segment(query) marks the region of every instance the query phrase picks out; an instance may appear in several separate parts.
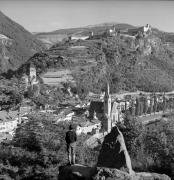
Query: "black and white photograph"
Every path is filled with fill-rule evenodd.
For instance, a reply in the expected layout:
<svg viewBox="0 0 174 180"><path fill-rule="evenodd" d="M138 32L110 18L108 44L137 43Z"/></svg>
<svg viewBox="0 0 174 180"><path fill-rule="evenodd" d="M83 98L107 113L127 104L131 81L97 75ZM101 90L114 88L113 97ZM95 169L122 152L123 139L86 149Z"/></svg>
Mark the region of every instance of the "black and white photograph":
<svg viewBox="0 0 174 180"><path fill-rule="evenodd" d="M174 180L174 1L170 0L0 0L0 180Z"/></svg>

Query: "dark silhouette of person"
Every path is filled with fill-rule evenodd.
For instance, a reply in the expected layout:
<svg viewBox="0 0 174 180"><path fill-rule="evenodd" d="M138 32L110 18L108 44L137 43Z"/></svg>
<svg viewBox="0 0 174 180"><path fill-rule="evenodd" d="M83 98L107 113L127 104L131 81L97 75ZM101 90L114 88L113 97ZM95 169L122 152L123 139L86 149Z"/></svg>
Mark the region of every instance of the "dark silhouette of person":
<svg viewBox="0 0 174 180"><path fill-rule="evenodd" d="M68 156L69 165L74 164L75 164L75 160L76 146L77 136L75 130L76 129L72 127L74 126L72 125L69 126L69 131L66 132L66 136L65 139L67 144L67 148Z"/></svg>

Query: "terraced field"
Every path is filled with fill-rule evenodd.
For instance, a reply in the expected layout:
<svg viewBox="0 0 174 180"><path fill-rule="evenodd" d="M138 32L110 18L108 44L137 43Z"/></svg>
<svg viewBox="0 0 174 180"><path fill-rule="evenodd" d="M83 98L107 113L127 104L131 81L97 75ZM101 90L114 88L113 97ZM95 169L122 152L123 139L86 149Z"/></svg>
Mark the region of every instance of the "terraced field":
<svg viewBox="0 0 174 180"><path fill-rule="evenodd" d="M42 76L42 78L45 84L49 85L60 86L61 88L62 84L62 83L66 82L70 82L74 83L74 81L71 71L68 69L64 69L60 70L50 70Z"/></svg>
<svg viewBox="0 0 174 180"><path fill-rule="evenodd" d="M95 57L90 54L87 46L80 45L76 45L76 44L69 47L63 47L65 48L59 47L55 47L48 50L49 55L51 58L55 58L59 56L63 57L64 61L69 61L72 63L67 67L61 67L57 69L56 68L50 69L48 69L46 73L45 73L41 76L45 84L49 85L62 86L62 83L68 82L75 83L74 76L80 76L85 73L91 68L97 65L97 63Z"/></svg>

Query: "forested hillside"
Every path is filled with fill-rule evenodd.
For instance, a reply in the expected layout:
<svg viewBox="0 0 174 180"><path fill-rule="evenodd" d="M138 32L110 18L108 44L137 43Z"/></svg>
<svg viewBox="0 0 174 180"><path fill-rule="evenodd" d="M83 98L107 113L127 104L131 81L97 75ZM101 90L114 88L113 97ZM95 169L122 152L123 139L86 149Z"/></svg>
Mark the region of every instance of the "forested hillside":
<svg viewBox="0 0 174 180"><path fill-rule="evenodd" d="M21 66L21 64L25 63L32 55L44 49L44 45L38 40L30 33L21 26L6 16L1 12L0 13L0 73L5 72L10 69L16 69Z"/></svg>

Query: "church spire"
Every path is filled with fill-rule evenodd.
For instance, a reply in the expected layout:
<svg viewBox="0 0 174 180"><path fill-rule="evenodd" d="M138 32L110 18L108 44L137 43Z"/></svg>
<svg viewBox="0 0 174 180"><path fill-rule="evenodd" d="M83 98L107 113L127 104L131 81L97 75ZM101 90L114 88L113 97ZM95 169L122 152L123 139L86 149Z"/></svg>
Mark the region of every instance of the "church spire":
<svg viewBox="0 0 174 180"><path fill-rule="evenodd" d="M106 86L105 93L105 99L108 99L110 96L110 87L108 81Z"/></svg>
<svg viewBox="0 0 174 180"><path fill-rule="evenodd" d="M108 81L107 83L107 94L109 97L110 93L110 89Z"/></svg>
<svg viewBox="0 0 174 180"><path fill-rule="evenodd" d="M107 132L110 132L111 128L111 98L110 93L109 82L107 82L106 90L105 91L104 106L104 114L105 114L107 118L106 119L106 123L105 121L106 125L106 128Z"/></svg>

